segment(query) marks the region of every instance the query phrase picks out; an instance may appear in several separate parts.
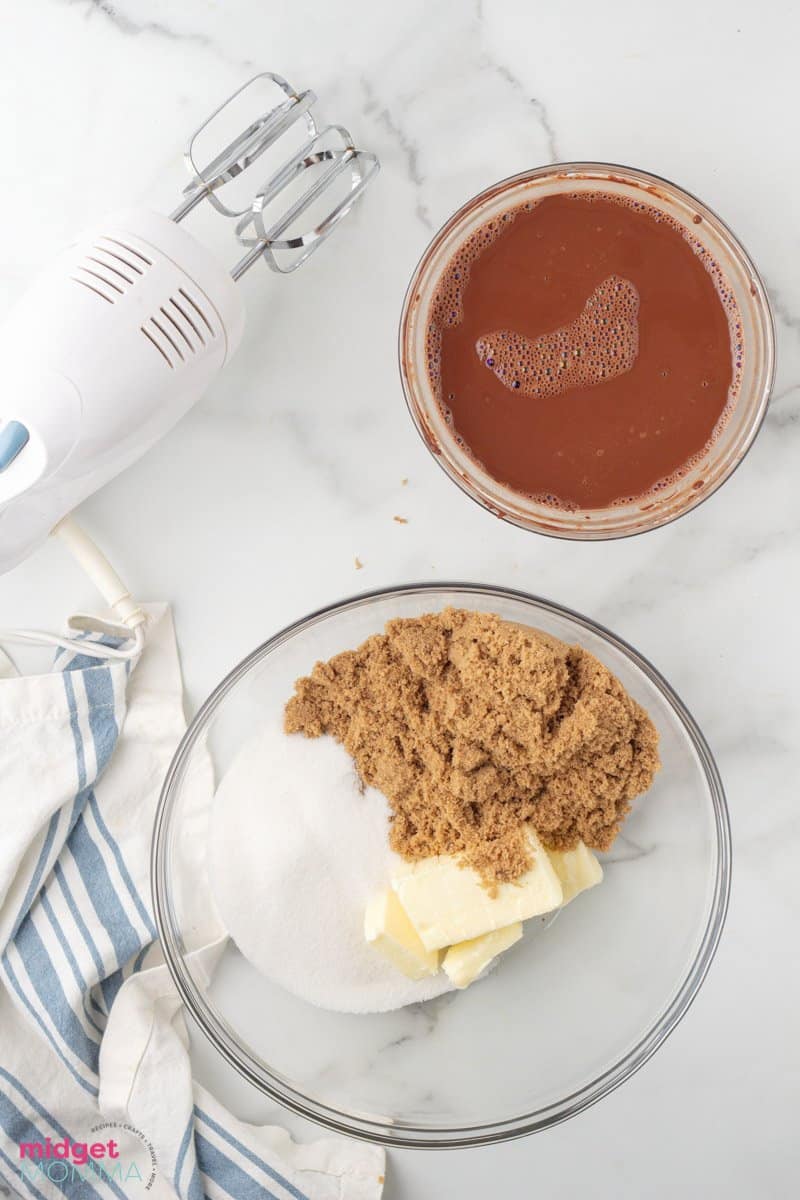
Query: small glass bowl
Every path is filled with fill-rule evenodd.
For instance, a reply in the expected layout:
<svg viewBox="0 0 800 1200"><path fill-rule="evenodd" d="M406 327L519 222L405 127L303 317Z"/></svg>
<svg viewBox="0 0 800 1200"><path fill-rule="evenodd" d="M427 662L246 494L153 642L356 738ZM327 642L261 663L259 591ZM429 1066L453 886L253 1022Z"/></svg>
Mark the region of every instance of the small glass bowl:
<svg viewBox="0 0 800 1200"><path fill-rule="evenodd" d="M467 494L497 516L523 528L565 539L598 540L626 537L659 527L691 511L725 482L746 455L762 423L773 384L775 365L775 339L773 318L764 285L743 246L717 215L692 195L664 179L633 168L601 163L567 163L538 168L501 181L465 203L435 236L419 262L407 290L400 323L399 344L400 371L409 411L426 446L449 477ZM442 272L466 239L488 220L522 204L556 193L598 190L640 200L669 214L697 237L723 271L735 295L742 320L744 356L741 384L733 411L712 448L676 482L627 504L620 503L604 508L567 511L532 499L496 481L456 439L434 394L427 371L425 342L431 302Z"/></svg>
<svg viewBox="0 0 800 1200"><path fill-rule="evenodd" d="M686 1013L708 970L724 925L730 882L730 833L723 789L711 752L687 709L654 667L623 641L590 620L551 602L514 591L468 584L414 586L362 595L314 613L284 630L251 653L215 690L190 725L169 768L156 819L152 858L155 911L166 962L188 1010L207 1038L246 1080L290 1109L337 1132L394 1146L445 1148L482 1144L536 1132L573 1116L617 1087L645 1063ZM648 796L638 799L604 865L604 884L564 909L552 923L529 922L524 938L491 975L466 990L394 1012L370 1015L343 1014L314 1008L260 975L230 942L210 981L203 954L193 954L198 893L206 898L212 842L204 836L211 800L207 766L209 751L219 780L247 741L281 713L296 677L309 671L317 660L356 646L391 619L440 610L449 605L491 612L581 645L599 657L649 712L659 732L662 767Z"/></svg>

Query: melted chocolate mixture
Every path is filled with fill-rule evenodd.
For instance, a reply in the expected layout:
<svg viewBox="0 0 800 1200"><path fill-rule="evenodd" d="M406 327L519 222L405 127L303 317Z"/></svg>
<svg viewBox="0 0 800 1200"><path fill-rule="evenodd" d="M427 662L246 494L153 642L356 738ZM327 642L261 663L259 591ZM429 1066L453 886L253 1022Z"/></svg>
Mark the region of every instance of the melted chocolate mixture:
<svg viewBox="0 0 800 1200"><path fill-rule="evenodd" d="M520 208L484 227L448 265L434 299L429 340L433 379L457 435L492 476L513 489L566 507L597 508L638 496L676 475L709 446L737 383L736 309L717 266L695 252L680 226L645 205L637 207L594 193L550 196L531 208Z"/></svg>

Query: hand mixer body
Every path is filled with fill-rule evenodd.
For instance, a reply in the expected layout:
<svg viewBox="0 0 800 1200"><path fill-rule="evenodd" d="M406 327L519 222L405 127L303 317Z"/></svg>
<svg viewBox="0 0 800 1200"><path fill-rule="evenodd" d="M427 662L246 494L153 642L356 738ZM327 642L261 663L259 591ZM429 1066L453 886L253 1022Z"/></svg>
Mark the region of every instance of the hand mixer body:
<svg viewBox="0 0 800 1200"><path fill-rule="evenodd" d="M137 459L194 404L239 344L244 324L244 306L235 282L258 260L282 275L294 270L311 256L354 205L379 168L375 155L357 149L344 126L318 124L312 111L317 97L310 91L298 92L279 75L261 71L229 97L190 137L185 158L192 179L171 218L138 208L111 218L84 235L50 263L0 331L0 354L6 386L0 404L0 574L18 564L85 498ZM178 223L205 201L225 217L236 220L236 237L246 252L229 271ZM219 144L218 123L227 127L226 110L246 100L251 117L234 137ZM262 172L260 185L236 203L227 189L255 171ZM278 166L267 153L285 137L292 139L293 155Z"/></svg>
<svg viewBox="0 0 800 1200"><path fill-rule="evenodd" d="M0 353L5 379L0 426L0 574L24 559L77 504L138 458L190 409L237 347L245 324L241 294L228 271L198 242L170 218L145 210L132 210L112 217L82 236L48 265L8 318L0 333Z"/></svg>

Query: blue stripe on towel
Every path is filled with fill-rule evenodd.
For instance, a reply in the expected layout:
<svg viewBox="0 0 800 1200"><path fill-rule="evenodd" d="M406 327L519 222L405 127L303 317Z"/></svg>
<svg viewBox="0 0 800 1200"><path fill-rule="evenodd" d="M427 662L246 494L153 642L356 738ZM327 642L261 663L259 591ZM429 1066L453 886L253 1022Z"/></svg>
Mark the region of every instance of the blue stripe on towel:
<svg viewBox="0 0 800 1200"><path fill-rule="evenodd" d="M20 1173L19 1169L0 1147L0 1157L7 1165L10 1170L12 1178L19 1177ZM42 1193L38 1190L30 1179L24 1174L20 1177L23 1178L28 1188L35 1197L39 1200L46 1200ZM9 1183L11 1186L11 1178L9 1178Z"/></svg>
<svg viewBox="0 0 800 1200"><path fill-rule="evenodd" d="M70 715L70 725L75 746L78 787L79 792L83 790L87 782L85 758L82 737L79 726L77 708L77 701L72 680L68 673L64 672L62 676L66 693Z"/></svg>
<svg viewBox="0 0 800 1200"><path fill-rule="evenodd" d="M82 815L86 805L90 790L88 787L77 793L74 800L65 837L66 841L78 821Z"/></svg>
<svg viewBox="0 0 800 1200"><path fill-rule="evenodd" d="M190 1116L188 1123L180 1144L176 1160L173 1181L177 1189L180 1191L180 1177L192 1134L193 1128L193 1118Z"/></svg>
<svg viewBox="0 0 800 1200"><path fill-rule="evenodd" d="M87 983L83 976L78 963L50 902L46 889L39 895L42 908L66 957L82 999L83 1010L89 1024L102 1036L103 1030L96 1022L88 1010L86 996L88 989Z"/></svg>
<svg viewBox="0 0 800 1200"><path fill-rule="evenodd" d="M110 880L106 866L98 849L87 830L85 821L78 821L67 843L98 918L110 937L114 950L118 966L122 966L142 948L142 940L135 931Z"/></svg>
<svg viewBox="0 0 800 1200"><path fill-rule="evenodd" d="M49 954L29 914L22 925L15 940L15 948L19 954L29 979L41 1003L63 1041L75 1057L96 1074L98 1069L99 1044L87 1036L67 998Z"/></svg>
<svg viewBox="0 0 800 1200"><path fill-rule="evenodd" d="M108 1012L109 1012L124 981L123 970L119 968L100 982L100 987L102 992L104 1004Z"/></svg>
<svg viewBox="0 0 800 1200"><path fill-rule="evenodd" d="M0 1066L0 1076L13 1086L19 1094L41 1118L49 1123L60 1137L69 1137L67 1130L61 1125L53 1114L43 1106L20 1080L11 1072Z"/></svg>
<svg viewBox="0 0 800 1200"><path fill-rule="evenodd" d="M95 667L84 673L84 685L89 706L88 721L95 747L97 766L96 776L100 775L109 760L117 739L118 731L114 707L114 691L111 673L108 667Z"/></svg>
<svg viewBox="0 0 800 1200"><path fill-rule="evenodd" d="M230 1145L272 1179L297 1200L308 1200L307 1196L263 1159L258 1156L210 1116L195 1106L194 1111L196 1117L203 1122Z"/></svg>
<svg viewBox="0 0 800 1200"><path fill-rule="evenodd" d="M156 940L157 932L150 915L140 897L125 863L118 845L102 816L94 792L89 799L89 806L98 828L113 855L121 876L137 911L152 940Z"/></svg>
<svg viewBox="0 0 800 1200"><path fill-rule="evenodd" d="M97 973L97 979L101 980L106 973L102 958L94 940L79 910L75 900L65 878L62 866L57 862L54 867L54 873L76 925L82 935L92 957Z"/></svg>
<svg viewBox="0 0 800 1200"><path fill-rule="evenodd" d="M22 988L10 963L6 952L0 961L12 986L25 1007L39 1026L43 1034L55 1051L59 1058L79 1085L93 1097L96 1098L99 1090L97 1086L88 1082L73 1066L66 1057Z"/></svg>
<svg viewBox="0 0 800 1200"><path fill-rule="evenodd" d="M263 1200L268 1197L272 1200L279 1200L274 1194L244 1171L231 1159L220 1151L200 1134L195 1133L195 1145L199 1170L236 1200Z"/></svg>
<svg viewBox="0 0 800 1200"><path fill-rule="evenodd" d="M197 1164L195 1163L189 1183L187 1195L187 1200L206 1200Z"/></svg>

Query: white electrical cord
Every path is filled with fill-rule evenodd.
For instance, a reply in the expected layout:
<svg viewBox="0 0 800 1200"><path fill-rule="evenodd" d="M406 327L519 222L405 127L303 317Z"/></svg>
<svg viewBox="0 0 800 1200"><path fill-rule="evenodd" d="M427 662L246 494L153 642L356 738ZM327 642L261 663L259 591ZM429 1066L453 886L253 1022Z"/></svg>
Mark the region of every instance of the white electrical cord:
<svg viewBox="0 0 800 1200"><path fill-rule="evenodd" d="M50 646L81 654L91 658L104 659L127 660L138 656L144 645L144 632L141 626L129 635L132 644L128 647L114 647L86 640L74 639L35 630L0 628L0 643L41 645Z"/></svg>
<svg viewBox="0 0 800 1200"><path fill-rule="evenodd" d="M47 645L99 659L129 660L138 656L144 646L146 613L132 598L129 591L102 552L72 517L68 515L51 531L60 536L119 619L119 624L90 616L76 616L69 622L72 628L109 634L126 639L130 644L123 647L110 646L88 640L65 637L35 630L0 628L0 643Z"/></svg>

